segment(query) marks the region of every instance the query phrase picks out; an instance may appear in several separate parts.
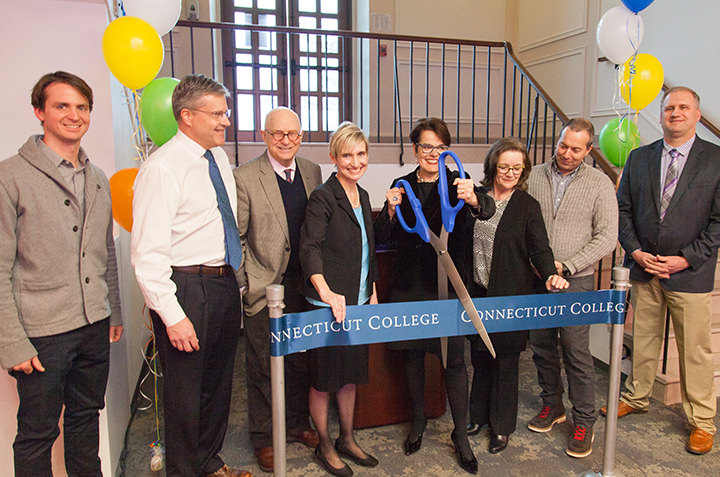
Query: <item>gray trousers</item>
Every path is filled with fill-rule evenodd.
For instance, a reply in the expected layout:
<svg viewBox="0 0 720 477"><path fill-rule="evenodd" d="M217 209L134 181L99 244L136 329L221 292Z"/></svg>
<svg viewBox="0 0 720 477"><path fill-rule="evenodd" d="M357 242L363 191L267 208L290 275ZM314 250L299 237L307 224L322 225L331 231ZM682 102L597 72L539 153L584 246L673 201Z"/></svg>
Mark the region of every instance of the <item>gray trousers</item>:
<svg viewBox="0 0 720 477"><path fill-rule="evenodd" d="M592 427L598 417L595 404L594 363L589 347L589 325L567 327L531 330L529 336L530 346L533 352L533 360L537 368L538 383L541 388L540 396L545 406L559 406L564 402L562 397L564 390L561 374L560 345L562 349L562 357L568 382L569 399L572 405L572 415L575 426ZM566 292L576 292L591 291L595 288L593 275L568 279L570 285Z"/></svg>
<svg viewBox="0 0 720 477"><path fill-rule="evenodd" d="M251 443L254 449L272 446L272 404L271 393L269 316L267 306L252 316L245 316L244 327L246 346L246 369L248 401L248 426ZM307 353L296 353L285 356L286 428L288 432L300 432L309 428L309 414L308 403L309 381ZM294 288L286 286L285 313L303 312L306 306L303 298Z"/></svg>

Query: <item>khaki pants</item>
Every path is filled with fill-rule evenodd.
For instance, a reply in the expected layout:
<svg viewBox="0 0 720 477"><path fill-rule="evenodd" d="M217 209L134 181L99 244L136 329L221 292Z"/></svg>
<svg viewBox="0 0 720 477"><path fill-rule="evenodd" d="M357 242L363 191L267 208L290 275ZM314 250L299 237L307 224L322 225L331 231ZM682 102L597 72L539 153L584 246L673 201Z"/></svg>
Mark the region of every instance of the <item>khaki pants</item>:
<svg viewBox="0 0 720 477"><path fill-rule="evenodd" d="M711 346L711 293L695 293L675 292L664 289L657 277L648 282L632 281L633 331L634 348L632 374L626 381L627 392L620 398L634 408L647 410L658 366L659 357L662 344L666 312L669 308L678 348L682 405L690 425L714 434L715 428L713 421L716 411L713 377L713 356Z"/></svg>

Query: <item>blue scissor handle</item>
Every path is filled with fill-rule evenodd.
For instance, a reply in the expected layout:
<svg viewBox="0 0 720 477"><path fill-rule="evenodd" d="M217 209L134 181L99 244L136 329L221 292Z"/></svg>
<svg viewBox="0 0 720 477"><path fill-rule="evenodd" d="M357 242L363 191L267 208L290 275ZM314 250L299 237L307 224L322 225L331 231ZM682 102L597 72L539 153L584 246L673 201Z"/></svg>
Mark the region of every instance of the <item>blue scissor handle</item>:
<svg viewBox="0 0 720 477"><path fill-rule="evenodd" d="M416 217L416 227L410 228L405 221L400 210L400 205L395 205L395 212L403 228L410 233L417 233L427 244L430 239L430 230L422 210L422 205L415 195L409 183L403 179L399 179L395 184L395 188L402 187L405 191L405 195Z"/></svg>
<svg viewBox="0 0 720 477"><path fill-rule="evenodd" d="M439 183L439 192L441 205L442 221L443 225L448 233L453 231L455 219L457 214L465 204L464 200L459 200L455 207L451 207L449 200L449 192L448 188L445 164L445 160L448 155L453 159L458 168L460 178L464 179L466 176L463 166L457 155L450 151L445 151L438 157Z"/></svg>

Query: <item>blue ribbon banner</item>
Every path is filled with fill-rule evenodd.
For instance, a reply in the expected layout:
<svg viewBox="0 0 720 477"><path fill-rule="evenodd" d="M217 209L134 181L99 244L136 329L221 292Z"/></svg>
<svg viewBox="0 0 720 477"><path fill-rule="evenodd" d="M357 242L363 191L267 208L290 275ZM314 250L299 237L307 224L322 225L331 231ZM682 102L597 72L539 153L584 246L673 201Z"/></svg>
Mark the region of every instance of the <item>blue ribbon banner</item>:
<svg viewBox="0 0 720 477"><path fill-rule="evenodd" d="M456 300L443 300L393 303L373 305L348 306L345 320L341 323L335 322L330 309L325 308L302 313L287 314L277 319L270 319L271 343L271 356L279 356L326 346L353 345L453 336L471 335L477 333L460 302ZM624 324L626 292L617 290L603 290L592 292L566 293L480 298L472 299L489 334L490 333L594 324Z"/></svg>

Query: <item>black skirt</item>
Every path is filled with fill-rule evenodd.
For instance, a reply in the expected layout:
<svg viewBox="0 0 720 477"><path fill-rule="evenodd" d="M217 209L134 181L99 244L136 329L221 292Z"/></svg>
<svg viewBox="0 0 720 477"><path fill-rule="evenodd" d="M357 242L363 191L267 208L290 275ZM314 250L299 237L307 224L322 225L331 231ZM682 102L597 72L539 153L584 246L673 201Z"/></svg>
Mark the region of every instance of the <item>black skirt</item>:
<svg viewBox="0 0 720 477"><path fill-rule="evenodd" d="M330 346L308 350L309 370L312 387L318 391L325 392L335 392L347 384L368 384L368 376L369 345L353 345L349 346ZM310 309L319 309L320 307L309 304Z"/></svg>

